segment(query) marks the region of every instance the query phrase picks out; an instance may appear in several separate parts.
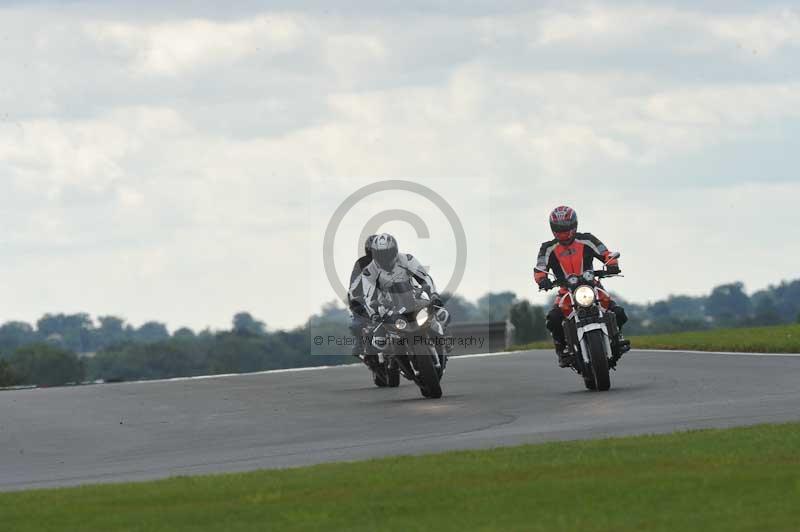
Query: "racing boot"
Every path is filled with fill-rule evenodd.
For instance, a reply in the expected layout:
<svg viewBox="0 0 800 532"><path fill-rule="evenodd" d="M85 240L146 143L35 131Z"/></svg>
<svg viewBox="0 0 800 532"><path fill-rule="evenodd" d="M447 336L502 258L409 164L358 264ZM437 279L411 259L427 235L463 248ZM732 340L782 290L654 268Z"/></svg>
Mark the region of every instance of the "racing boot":
<svg viewBox="0 0 800 532"><path fill-rule="evenodd" d="M625 338L621 332L617 336L616 340L619 347L620 357L631 349L631 342Z"/></svg>
<svg viewBox="0 0 800 532"><path fill-rule="evenodd" d="M450 334L445 337L444 351L446 356L448 356L452 353L453 349L453 342L454 344L453 338Z"/></svg>
<svg viewBox="0 0 800 532"><path fill-rule="evenodd" d="M357 339L352 348L351 355L360 360L362 359L363 349L362 343Z"/></svg>
<svg viewBox="0 0 800 532"><path fill-rule="evenodd" d="M352 348L351 354L353 356L363 362L369 350L368 347L369 338L364 336L356 337L355 342Z"/></svg>
<svg viewBox="0 0 800 532"><path fill-rule="evenodd" d="M555 350L558 357L558 361L559 367L564 368L571 367L574 362L574 357L571 351L567 345L562 343L558 341L555 341Z"/></svg>
<svg viewBox="0 0 800 532"><path fill-rule="evenodd" d="M374 336L371 343L365 343L362 359L369 369L373 370L377 369L380 365L379 353L386 347L386 338L381 336ZM366 342L368 342L367 338Z"/></svg>
<svg viewBox="0 0 800 532"><path fill-rule="evenodd" d="M366 364L369 369L375 371L380 365L379 359L378 355L374 354L366 354L363 358L364 363Z"/></svg>
<svg viewBox="0 0 800 532"><path fill-rule="evenodd" d="M612 348L613 354L610 361L610 367L615 367L617 362L623 355L631 349L631 345L630 341L626 339L620 331L614 339L612 344Z"/></svg>

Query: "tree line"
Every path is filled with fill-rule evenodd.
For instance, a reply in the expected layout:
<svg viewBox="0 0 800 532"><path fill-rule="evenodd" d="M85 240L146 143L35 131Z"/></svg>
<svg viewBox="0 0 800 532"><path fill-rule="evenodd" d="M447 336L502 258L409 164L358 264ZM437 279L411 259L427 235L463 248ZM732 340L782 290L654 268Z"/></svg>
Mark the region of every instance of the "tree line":
<svg viewBox="0 0 800 532"><path fill-rule="evenodd" d="M697 296L676 295L650 304L637 304L629 302L612 293L618 303L625 306L630 320L625 329L628 335L669 333L725 327L738 327L776 325L800 322L800 279L775 285L749 295L745 292L743 283L738 282L725 284L714 287L709 295ZM448 307L457 321L473 321L507 319L515 326L515 342L520 344L547 338L543 318L550 307L535 306L526 300L517 298L513 292L489 293L474 304L457 295L449 296Z"/></svg>
<svg viewBox="0 0 800 532"><path fill-rule="evenodd" d="M288 331L268 331L265 324L246 312L235 314L230 329L219 331L204 330L197 332L185 327L169 332L165 324L152 321L135 328L120 317L102 316L95 321L87 314L47 314L33 325L13 320L0 326L0 386L27 385L51 386L90 381L116 381L178 377L350 363L353 359L339 355L350 352L350 347L339 342L349 337L349 312L333 301L325 305L302 326ZM706 296L671 296L664 300L644 305L630 303L616 297L628 310L630 319L626 334L652 334L726 327L774 325L800 321L800 280L781 283L748 296L741 282L717 286ZM474 303L457 294L442 294L455 323L509 320L515 327L515 342L520 344L548 338L544 323L547 306L534 305L509 291L486 294ZM325 339L321 346L316 344L314 338Z"/></svg>
<svg viewBox="0 0 800 532"><path fill-rule="evenodd" d="M0 387L27 385L51 386L96 381L113 382L135 380L194 376L212 374L253 372L263 370L349 363L351 359L330 355L310 356L312 323L327 318L314 315L305 326L288 331L268 331L265 324L246 312L235 314L229 330L196 332L183 327L170 334L164 325L153 326L154 322L138 328L133 328L117 317L111 335L108 326L109 320L101 318L97 326L87 315L49 315L38 322L36 329L14 322L0 326ZM46 327L40 328L40 324L57 325L55 329ZM24 331L26 335L8 334L9 330L15 332Z"/></svg>
<svg viewBox="0 0 800 532"><path fill-rule="evenodd" d="M149 343L167 339L171 337L165 324L151 320L137 328L127 324L123 318L112 316L100 316L96 324L87 313L77 313L75 314L46 314L36 322L35 326L25 322L17 321L7 322L0 326L0 353L33 343L46 343L59 346L77 353L89 353L123 342ZM194 336L194 332L187 328L175 330L175 335L180 336L186 334Z"/></svg>

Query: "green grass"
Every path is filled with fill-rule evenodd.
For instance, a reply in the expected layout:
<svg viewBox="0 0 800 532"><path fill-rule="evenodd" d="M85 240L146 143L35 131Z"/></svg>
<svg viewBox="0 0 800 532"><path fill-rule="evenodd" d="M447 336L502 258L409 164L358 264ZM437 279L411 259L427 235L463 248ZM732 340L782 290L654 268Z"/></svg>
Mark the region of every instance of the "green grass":
<svg viewBox="0 0 800 532"><path fill-rule="evenodd" d="M467 530L584 531L800 531L800 423L602 440L553 443L479 451L396 458L242 474L178 478L161 481L0 494L0 529L11 531L134 531L266 530L457 531Z"/></svg>
<svg viewBox="0 0 800 532"><path fill-rule="evenodd" d="M699 350L704 351L752 352L777 353L800 353L800 324L793 325L747 328L717 329L705 331L676 333L644 336L634 336L630 337L633 349ZM547 341L512 347L512 350L543 349L552 349L552 342Z"/></svg>

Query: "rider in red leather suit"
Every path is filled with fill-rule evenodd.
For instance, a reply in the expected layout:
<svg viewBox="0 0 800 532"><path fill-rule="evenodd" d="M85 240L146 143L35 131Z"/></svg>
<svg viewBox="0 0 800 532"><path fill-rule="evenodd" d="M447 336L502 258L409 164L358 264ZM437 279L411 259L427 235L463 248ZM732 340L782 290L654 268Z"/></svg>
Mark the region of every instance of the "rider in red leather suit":
<svg viewBox="0 0 800 532"><path fill-rule="evenodd" d="M577 213L569 207L561 206L553 210L550 216L550 226L555 238L542 244L538 256L534 279L541 289L549 291L554 285L545 272L552 271L558 280L564 280L570 275L579 275L586 270L592 270L594 259L602 261L610 273L620 273L618 260L611 257L611 253L601 241L591 234L577 232ZM568 348L562 323L565 317L573 311L565 299L566 289L561 287L554 306L548 314L546 324L553 338L560 367L570 367L572 354ZM605 291L601 290L598 295L603 309L610 310L615 313L620 331L627 319L624 309L615 303Z"/></svg>

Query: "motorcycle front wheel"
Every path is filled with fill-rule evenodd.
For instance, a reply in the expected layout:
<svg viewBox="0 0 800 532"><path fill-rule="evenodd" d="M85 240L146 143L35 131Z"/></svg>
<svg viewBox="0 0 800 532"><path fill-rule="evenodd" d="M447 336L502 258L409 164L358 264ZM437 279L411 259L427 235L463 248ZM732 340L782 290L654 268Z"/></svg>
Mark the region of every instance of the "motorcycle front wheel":
<svg viewBox="0 0 800 532"><path fill-rule="evenodd" d="M415 351L414 360L414 365L419 374L418 377L418 383L422 395L427 398L437 399L442 396L442 391L438 372L434 362L435 351L432 353L426 349L418 354Z"/></svg>
<svg viewBox="0 0 800 532"><path fill-rule="evenodd" d="M596 390L601 391L606 391L610 389L610 379L608 363L608 359L605 350L605 344L603 332L596 330L587 333L585 337L587 346L590 352L591 370ZM590 386L585 382L588 388Z"/></svg>

